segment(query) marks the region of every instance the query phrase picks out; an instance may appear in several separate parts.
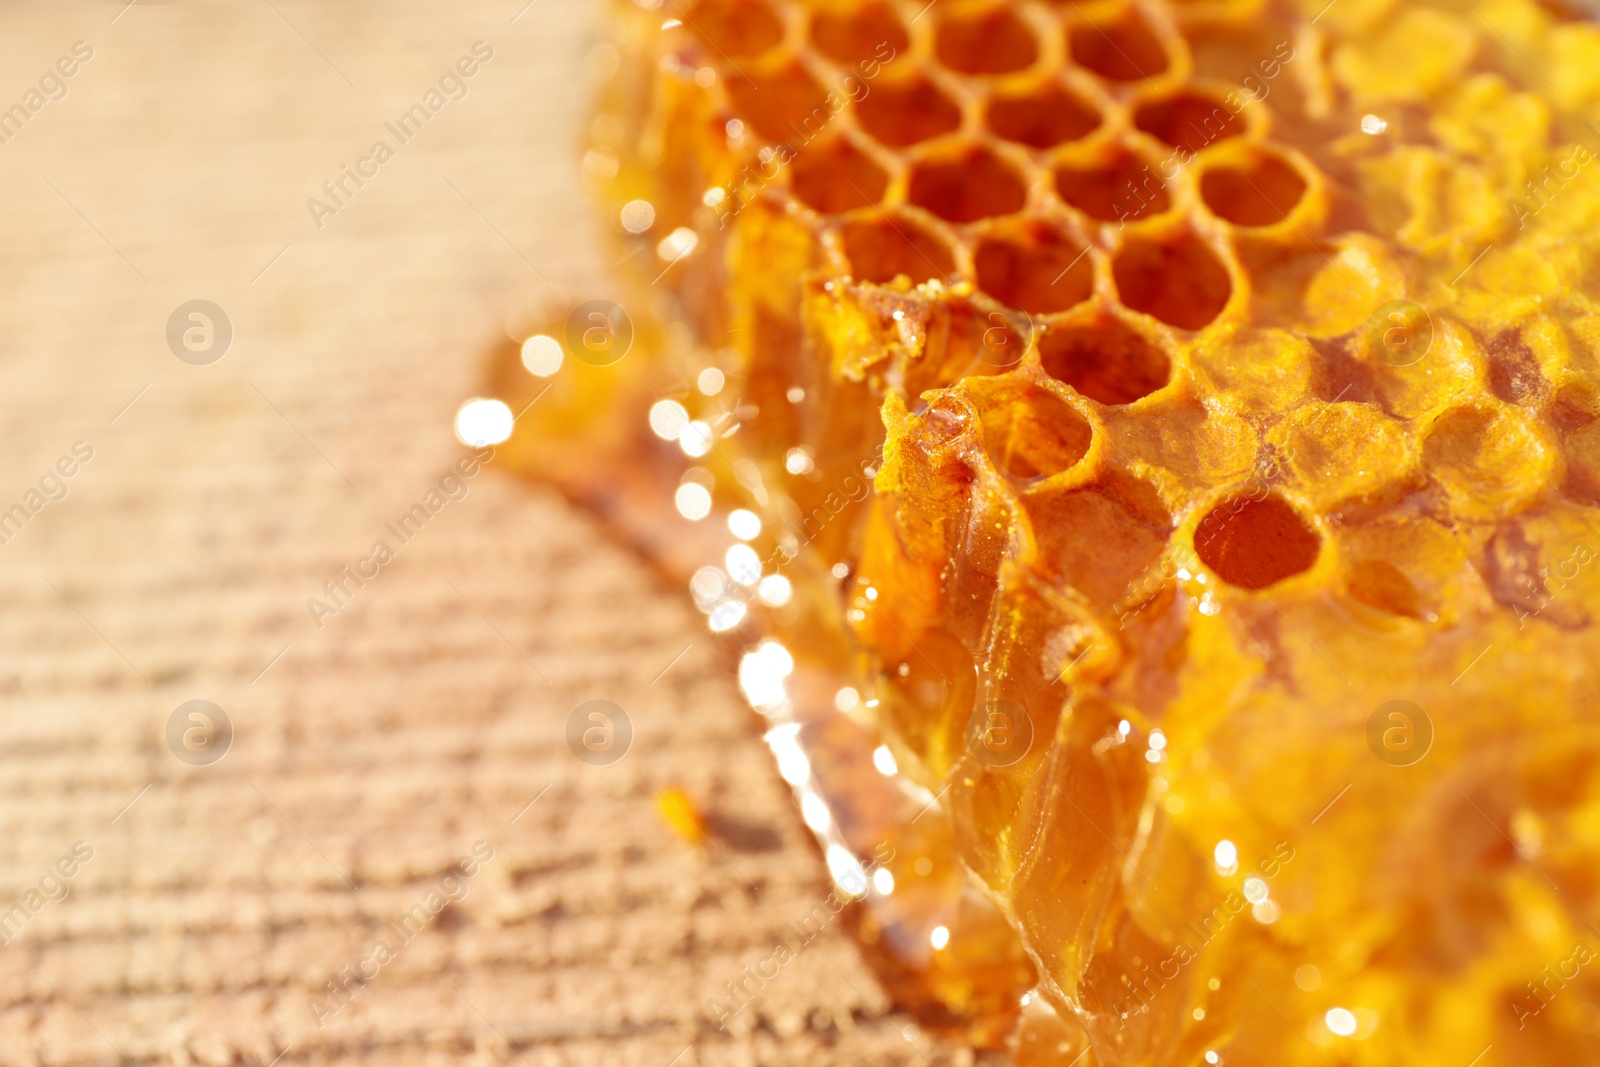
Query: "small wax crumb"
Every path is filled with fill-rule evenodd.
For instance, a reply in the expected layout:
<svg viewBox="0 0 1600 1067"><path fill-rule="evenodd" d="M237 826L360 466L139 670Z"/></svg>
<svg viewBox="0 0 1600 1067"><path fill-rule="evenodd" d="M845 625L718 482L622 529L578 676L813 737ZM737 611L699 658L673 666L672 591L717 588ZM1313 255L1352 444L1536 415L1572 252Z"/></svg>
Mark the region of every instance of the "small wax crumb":
<svg viewBox="0 0 1600 1067"><path fill-rule="evenodd" d="M675 786L659 791L656 796L657 813L671 830L684 840L692 844L698 844L706 840L707 836L705 820L692 799L681 789Z"/></svg>

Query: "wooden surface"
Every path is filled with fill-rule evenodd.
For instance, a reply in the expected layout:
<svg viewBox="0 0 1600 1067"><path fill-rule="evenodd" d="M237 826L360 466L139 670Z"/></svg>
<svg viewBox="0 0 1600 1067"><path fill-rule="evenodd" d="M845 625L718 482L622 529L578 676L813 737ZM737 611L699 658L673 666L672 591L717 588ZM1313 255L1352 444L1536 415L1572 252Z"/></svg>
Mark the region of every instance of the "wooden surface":
<svg viewBox="0 0 1600 1067"><path fill-rule="evenodd" d="M0 151L0 511L19 501L80 440L94 453L0 553L0 910L25 917L0 953L0 1064L541 1064L932 1063L965 1059L881 1013L883 997L839 930L806 947L723 1032L705 1005L825 894L821 868L697 614L553 494L488 469L319 629L305 602L352 563L462 455L449 424L482 373L481 355L550 283L582 298L607 295L606 266L574 173L598 12L582 0L490 4L161 4L0 6L0 108L18 100L80 39L95 53ZM319 229L305 204L481 39L495 57ZM478 840L494 852L463 891L335 1014L313 1011L311 998L432 891ZM627 708L637 732L630 753L611 767L578 762L563 741L570 711L596 697ZM169 715L191 698L221 705L237 730L231 751L211 767L179 762L164 740ZM222 306L236 331L227 356L208 367L181 363L164 338L174 308L199 297ZM656 790L683 789L725 826L712 848L671 835L652 807ZM60 901L28 896L76 843L89 850Z"/></svg>

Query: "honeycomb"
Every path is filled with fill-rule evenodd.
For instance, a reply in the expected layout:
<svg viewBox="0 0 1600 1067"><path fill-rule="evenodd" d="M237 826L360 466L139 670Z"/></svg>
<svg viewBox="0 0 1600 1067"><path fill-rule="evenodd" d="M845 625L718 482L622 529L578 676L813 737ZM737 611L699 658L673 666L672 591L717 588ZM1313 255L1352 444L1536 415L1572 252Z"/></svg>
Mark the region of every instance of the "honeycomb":
<svg viewBox="0 0 1600 1067"><path fill-rule="evenodd" d="M495 388L526 412L505 454L595 506L690 589L709 623L745 649L739 675L851 908L850 924L902 1007L1028 1065L1600 1064L1600 629L1600 316L1600 30L1579 10L1516 0L1400 4L1390 0L932 0L640 0L617 3L609 82L582 169L601 191L633 283L625 358L549 310L547 328L565 344L560 370L504 359ZM708 1019L730 1008L708 989Z"/></svg>

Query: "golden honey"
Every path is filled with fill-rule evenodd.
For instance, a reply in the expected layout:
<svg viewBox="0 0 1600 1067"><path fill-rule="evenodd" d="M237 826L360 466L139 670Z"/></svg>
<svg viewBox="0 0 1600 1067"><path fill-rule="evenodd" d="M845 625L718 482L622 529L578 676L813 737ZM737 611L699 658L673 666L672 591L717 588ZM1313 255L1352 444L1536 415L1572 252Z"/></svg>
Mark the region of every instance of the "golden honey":
<svg viewBox="0 0 1600 1067"><path fill-rule="evenodd" d="M549 320L568 357L531 375L508 357L495 386L524 415L507 452L596 507L689 587L711 626L746 646L740 676L838 884L859 898L854 929L903 1007L1031 1065L1600 1064L1600 636L1600 318L1600 30L1573 11L1520 0L1403 4L1387 0L1106 2L649 0L617 4L613 73L585 158L635 285L619 316Z"/></svg>

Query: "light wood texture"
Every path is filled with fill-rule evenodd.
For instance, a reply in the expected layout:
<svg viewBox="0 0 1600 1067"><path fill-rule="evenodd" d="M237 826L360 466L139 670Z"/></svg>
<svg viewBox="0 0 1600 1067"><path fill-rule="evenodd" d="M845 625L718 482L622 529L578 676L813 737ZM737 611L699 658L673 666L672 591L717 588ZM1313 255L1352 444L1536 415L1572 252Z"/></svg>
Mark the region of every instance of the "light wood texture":
<svg viewBox="0 0 1600 1067"><path fill-rule="evenodd" d="M488 469L405 546L383 526L415 503L461 453L449 424L481 376L481 355L548 280L583 298L609 293L600 240L575 175L597 10L576 0L491 3L0 6L0 108L18 99L79 39L95 54L0 152L0 511L12 506L79 440L94 454L0 554L0 914L14 907L79 840L94 856L0 948L0 1065L599 1063L641 1065L960 1062L971 1057L904 1030L842 933L831 929L773 979L727 1032L712 1025L705 1003L824 895L821 869L699 617L552 493ZM481 840L495 855L452 903L338 1013L321 1019L308 1005ZM189 767L167 751L163 730L175 706L198 697L219 703L238 730L232 750L213 767ZM581 764L563 742L568 713L591 697L627 708L637 731L631 753L609 768ZM180 363L163 337L174 307L197 297L222 305L236 330L229 353L210 367ZM408 145L383 130L480 39L495 55ZM652 809L655 790L676 785L737 829L703 848L673 837ZM318 629L305 602L382 538L399 554ZM397 151L319 230L305 202L382 137Z"/></svg>

